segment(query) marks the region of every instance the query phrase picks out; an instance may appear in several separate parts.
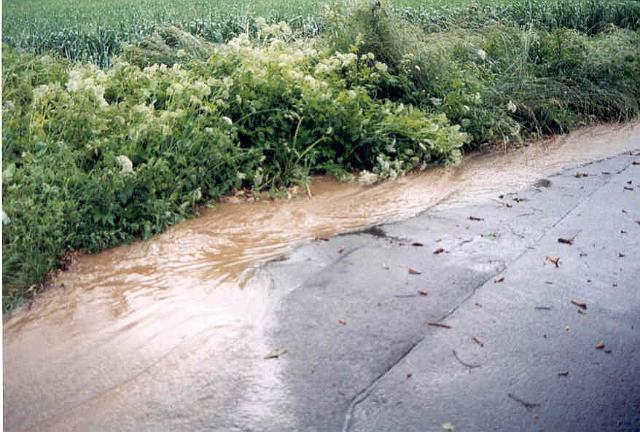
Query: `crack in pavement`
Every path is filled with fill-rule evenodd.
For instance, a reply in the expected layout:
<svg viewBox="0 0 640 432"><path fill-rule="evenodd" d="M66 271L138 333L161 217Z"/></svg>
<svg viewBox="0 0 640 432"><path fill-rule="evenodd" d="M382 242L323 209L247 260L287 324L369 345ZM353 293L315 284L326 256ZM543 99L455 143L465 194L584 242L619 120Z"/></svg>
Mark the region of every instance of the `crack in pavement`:
<svg viewBox="0 0 640 432"><path fill-rule="evenodd" d="M351 423L355 409L358 405L367 399L373 391L378 383L386 376L422 342L429 333L426 333L409 347L398 359L394 361L362 390L353 397L344 416L342 432L348 432L351 427ZM481 282L474 287L471 292L446 314L436 322L441 323L451 316L470 299L475 296L476 292L496 276L504 271L523 257L529 251L529 247L525 247L522 252L507 264L501 262L500 270ZM531 242L529 246L537 244L552 230L560 224L585 202L589 200L592 196L613 181L613 177L610 177L600 185L596 187L557 219L553 224L549 226L538 236ZM618 175L622 173L632 165L630 161L625 167L618 171Z"/></svg>
<svg viewBox="0 0 640 432"><path fill-rule="evenodd" d="M376 384L381 380L410 353L418 345L426 338L426 332L425 335L421 337L406 350L398 359L393 362L366 387L361 391L355 395L352 399L345 415L342 431L344 432L348 432L350 425L353 412L357 405L358 405L366 399L374 389ZM483 286L494 277L506 268L506 265L502 270L497 273L491 275L476 285L470 294L461 300L460 303L453 308L439 319L435 322L439 323L445 320L453 314L464 303L475 294L476 290Z"/></svg>

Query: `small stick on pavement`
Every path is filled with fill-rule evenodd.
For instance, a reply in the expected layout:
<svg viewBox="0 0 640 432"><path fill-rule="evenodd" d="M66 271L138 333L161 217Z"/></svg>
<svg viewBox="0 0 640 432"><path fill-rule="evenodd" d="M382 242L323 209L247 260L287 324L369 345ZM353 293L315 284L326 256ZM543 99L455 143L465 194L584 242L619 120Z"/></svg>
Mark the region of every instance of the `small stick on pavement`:
<svg viewBox="0 0 640 432"><path fill-rule="evenodd" d="M457 361L463 365L464 366L470 369L477 368L481 367L483 365L477 364L471 364L467 363L460 359L455 349L451 351L453 352L453 354Z"/></svg>
<svg viewBox="0 0 640 432"><path fill-rule="evenodd" d="M472 338L473 341L482 347L484 347L484 342L481 341L478 337L474 336Z"/></svg>
<svg viewBox="0 0 640 432"><path fill-rule="evenodd" d="M525 408L529 410L536 407L541 406L539 405L541 404L537 403L528 402L524 400L519 398L511 393L508 393L508 397L524 406Z"/></svg>
<svg viewBox="0 0 640 432"><path fill-rule="evenodd" d="M535 306L535 309L538 310L551 310L551 307L547 306Z"/></svg>
<svg viewBox="0 0 640 432"><path fill-rule="evenodd" d="M285 348L279 348L272 351L263 358L266 359L277 359L282 356L288 352Z"/></svg>
<svg viewBox="0 0 640 432"><path fill-rule="evenodd" d="M446 324L435 322L428 322L426 323L430 326L437 327L441 328L450 329L453 327L451 326Z"/></svg>

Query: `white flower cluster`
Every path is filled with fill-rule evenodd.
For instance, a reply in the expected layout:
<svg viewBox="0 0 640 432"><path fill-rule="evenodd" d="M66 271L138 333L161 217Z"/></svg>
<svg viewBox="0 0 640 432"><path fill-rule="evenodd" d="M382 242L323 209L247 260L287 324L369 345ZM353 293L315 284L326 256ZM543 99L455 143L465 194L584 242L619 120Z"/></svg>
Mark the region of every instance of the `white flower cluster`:
<svg viewBox="0 0 640 432"><path fill-rule="evenodd" d="M363 170L358 177L358 181L361 185L365 186L369 186L373 185L378 182L379 178L377 174L371 172L366 170Z"/></svg>
<svg viewBox="0 0 640 432"><path fill-rule="evenodd" d="M88 67L82 67L71 70L69 74L69 79L66 85L66 89L71 93L85 91L93 95L102 109L109 106L104 97L105 88L104 87L107 77L103 71L94 66L90 66Z"/></svg>
<svg viewBox="0 0 640 432"><path fill-rule="evenodd" d="M121 173L124 174L130 174L134 172L133 170L133 166L132 162L127 156L121 155L116 157L117 162L120 164L121 168Z"/></svg>
<svg viewBox="0 0 640 432"><path fill-rule="evenodd" d="M279 37L288 37L292 35L292 31L289 25L285 22L280 22L270 25L267 22L263 17L259 17L255 19L256 28L258 26L259 37L266 38L270 36Z"/></svg>
<svg viewBox="0 0 640 432"><path fill-rule="evenodd" d="M337 52L336 51L335 56L342 64L342 66L348 66L353 63L358 59L357 55L353 53L341 53Z"/></svg>
<svg viewBox="0 0 640 432"><path fill-rule="evenodd" d="M373 53L369 52L370 53L363 54L361 55L360 60L363 61L371 60L375 60L375 56Z"/></svg>
<svg viewBox="0 0 640 432"><path fill-rule="evenodd" d="M387 72L388 70L388 66L384 63L383 63L376 61L374 65L375 68L380 72Z"/></svg>
<svg viewBox="0 0 640 432"><path fill-rule="evenodd" d="M375 170L378 174L379 179L395 179L399 176L404 172L403 164L401 160L393 159L385 155L381 154L376 157L376 165Z"/></svg>
<svg viewBox="0 0 640 432"><path fill-rule="evenodd" d="M47 98L46 97L49 93L51 89L52 88L48 85L40 85L33 90L33 98L35 103L41 103L43 99Z"/></svg>
<svg viewBox="0 0 640 432"><path fill-rule="evenodd" d="M238 36L230 40L227 44L227 46L236 51L238 51L243 47L250 46L251 43L247 34L243 33Z"/></svg>

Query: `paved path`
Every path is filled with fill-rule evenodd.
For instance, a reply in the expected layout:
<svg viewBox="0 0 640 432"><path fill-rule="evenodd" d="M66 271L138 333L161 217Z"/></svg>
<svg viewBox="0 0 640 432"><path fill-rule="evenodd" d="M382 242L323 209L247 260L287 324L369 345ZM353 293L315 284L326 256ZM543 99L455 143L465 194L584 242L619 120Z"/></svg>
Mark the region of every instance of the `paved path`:
<svg viewBox="0 0 640 432"><path fill-rule="evenodd" d="M640 165L632 164L640 158L628 153L539 180L532 188L516 195L507 193L479 206L438 206L415 218L302 246L282 261L269 264L263 271L273 280L273 291L284 293L267 333L270 347L287 352L264 363L277 362L279 389L270 400L257 401L265 410L258 425L239 421L224 428L247 430L384 431L443 431L449 422L458 431L640 431ZM561 237L573 244L559 243Z"/></svg>

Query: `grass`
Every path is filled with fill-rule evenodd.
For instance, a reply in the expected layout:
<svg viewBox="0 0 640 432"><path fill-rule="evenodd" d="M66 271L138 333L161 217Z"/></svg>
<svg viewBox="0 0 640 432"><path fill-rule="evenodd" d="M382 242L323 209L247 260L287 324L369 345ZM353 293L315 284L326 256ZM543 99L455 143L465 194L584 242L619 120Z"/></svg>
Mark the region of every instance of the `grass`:
<svg viewBox="0 0 640 432"><path fill-rule="evenodd" d="M317 2L255 2L250 8L206 1L183 4L174 0L93 2L10 0L4 4L3 95L3 304L6 312L25 302L69 253L82 248L93 252L124 242L149 237L197 213L197 208L237 188L277 191L293 183L304 184L313 173L329 173L341 178L355 173L368 182L397 177L407 171L456 160L462 150L499 142L519 141L527 136L563 132L595 121L628 119L640 113L640 11L637 0L442 0L427 3L408 0L385 6L374 19L369 1L333 6L322 13ZM250 19L264 13L268 20Z"/></svg>

